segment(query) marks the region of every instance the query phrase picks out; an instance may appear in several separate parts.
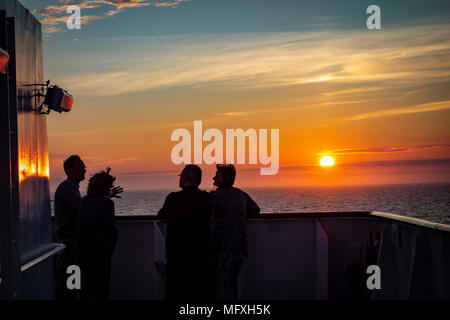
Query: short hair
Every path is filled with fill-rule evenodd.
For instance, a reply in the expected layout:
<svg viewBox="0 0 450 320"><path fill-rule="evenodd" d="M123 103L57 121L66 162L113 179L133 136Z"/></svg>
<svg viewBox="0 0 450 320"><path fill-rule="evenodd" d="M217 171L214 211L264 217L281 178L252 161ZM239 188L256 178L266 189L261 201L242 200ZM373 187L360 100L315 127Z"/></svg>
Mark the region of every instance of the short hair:
<svg viewBox="0 0 450 320"><path fill-rule="evenodd" d="M234 184L236 175L236 171L234 165L230 164L226 165L218 164L216 167L218 172L222 175L224 182L225 186L231 186Z"/></svg>
<svg viewBox="0 0 450 320"><path fill-rule="evenodd" d="M68 157L63 163L64 170L66 174L68 174L70 169L71 169L76 161L80 161L82 162L81 158L77 155L72 155Z"/></svg>
<svg viewBox="0 0 450 320"><path fill-rule="evenodd" d="M113 184L116 179L117 178L109 174L110 170L109 166L106 171L101 171L93 175L89 180L87 194L90 197L97 197L108 196L110 190Z"/></svg>
<svg viewBox="0 0 450 320"><path fill-rule="evenodd" d="M187 180L197 186L198 186L201 184L202 176L202 171L200 167L196 165L190 164L188 166L187 164L183 170L183 172L186 176Z"/></svg>

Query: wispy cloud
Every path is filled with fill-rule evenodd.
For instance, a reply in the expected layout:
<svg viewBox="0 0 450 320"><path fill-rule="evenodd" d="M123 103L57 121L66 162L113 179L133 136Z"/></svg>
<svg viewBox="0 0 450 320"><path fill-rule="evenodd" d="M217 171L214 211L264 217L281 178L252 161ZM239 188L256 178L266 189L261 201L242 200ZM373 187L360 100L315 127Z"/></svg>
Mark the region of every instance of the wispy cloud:
<svg viewBox="0 0 450 320"><path fill-rule="evenodd" d="M365 93L375 91L383 90L383 87L366 87L362 88L356 88L340 90L336 91L328 92L323 93L323 95L328 96L350 95L357 93Z"/></svg>
<svg viewBox="0 0 450 320"><path fill-rule="evenodd" d="M118 176L136 176L155 175L175 175L179 173L179 170L157 170L153 171L141 171L125 172L117 173Z"/></svg>
<svg viewBox="0 0 450 320"><path fill-rule="evenodd" d="M238 116L242 116L248 114L248 112L233 111L231 112L222 113L221 115L226 116L231 116L229 117Z"/></svg>
<svg viewBox="0 0 450 320"><path fill-rule="evenodd" d="M372 118L400 115L406 114L419 113L450 109L450 100L445 100L447 101L442 101L429 103L421 104L405 107L391 109L385 110L380 110L349 116L351 117L346 117L341 120L350 121Z"/></svg>
<svg viewBox="0 0 450 320"><path fill-rule="evenodd" d="M83 160L90 163L90 164L97 165L106 164L104 165L111 164L117 164L124 163L126 162L139 160L139 158L135 157L127 157L115 159L111 159L105 160L104 157L95 156L89 155L85 155L81 156ZM49 156L52 161L61 160L65 160L71 155L69 154L53 153L49 155Z"/></svg>
<svg viewBox="0 0 450 320"><path fill-rule="evenodd" d="M427 25L387 29L377 34L358 31L298 32L219 35L197 34L148 38L139 40L139 49L132 53L117 51L109 55L103 54L103 59L116 62L108 71L70 75L66 82L73 91L77 90L84 95L113 95L150 90L156 88L182 86L196 86L220 84L222 88L228 87L252 89L291 86L302 88L325 85L355 86L351 89L328 91L326 98L334 95L345 96L348 103L364 102L368 98L348 99L347 95L377 93L384 88L400 87L406 92L414 88L448 81L450 74L450 25ZM410 109L391 111L404 113L447 108L443 105L429 104ZM383 116L379 112L360 115L360 117ZM90 59L79 57L85 64L89 64Z"/></svg>
<svg viewBox="0 0 450 320"><path fill-rule="evenodd" d="M330 150L329 152L336 155L341 154L361 154L382 153L405 152L409 152L426 149L442 148L446 149L450 148L450 144L433 144L429 145L412 146L404 147L397 147L391 146L387 147L369 148L354 148L342 149Z"/></svg>
<svg viewBox="0 0 450 320"><path fill-rule="evenodd" d="M436 158L432 159L400 160L391 160L369 161L350 162L344 163L340 163L336 166L343 167L398 167L404 166L408 167L413 166L450 166L450 158ZM280 167L279 171L282 172L301 169L304 170L308 170L320 167L320 165L299 165L295 166L288 166ZM255 168L250 170L256 170Z"/></svg>
<svg viewBox="0 0 450 320"><path fill-rule="evenodd" d="M449 166L450 164L450 158L439 158L437 159L430 159L408 160L396 160L374 161L367 161L363 162L347 163L341 164L341 166L352 167L360 167L383 166L442 166L440 165Z"/></svg>
<svg viewBox="0 0 450 320"><path fill-rule="evenodd" d="M58 25L66 23L68 16L66 15L66 11L69 5L77 5L84 13L81 15L82 25L92 20L97 20L113 16L129 8L134 8L150 6L161 7L177 7L179 4L189 0L59 0L58 4L47 6L45 9L33 11L39 18L41 22L45 26L44 31L46 34L64 31L65 29ZM102 12L97 15L86 15L85 12L92 9L97 9Z"/></svg>
<svg viewBox="0 0 450 320"><path fill-rule="evenodd" d="M335 101L327 102L318 104L320 107L320 105L324 106L331 105L341 105L356 104L360 104L365 103L369 101L371 101L367 99L362 99L364 100L351 100Z"/></svg>

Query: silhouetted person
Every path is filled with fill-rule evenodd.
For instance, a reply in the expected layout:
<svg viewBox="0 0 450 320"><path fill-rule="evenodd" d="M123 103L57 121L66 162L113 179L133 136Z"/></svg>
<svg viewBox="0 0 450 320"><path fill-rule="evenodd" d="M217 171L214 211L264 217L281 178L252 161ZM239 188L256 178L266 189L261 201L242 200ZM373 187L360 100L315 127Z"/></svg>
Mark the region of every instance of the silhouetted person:
<svg viewBox="0 0 450 320"><path fill-rule="evenodd" d="M215 298L220 301L228 301L237 299L237 282L244 259L248 256L247 237L247 217L251 215L259 214L260 209L248 194L237 188L233 187L236 175L236 171L233 165L217 165L216 175L213 179L217 189L210 192L213 204L213 213L211 221L211 235L213 243L214 255L214 282Z"/></svg>
<svg viewBox="0 0 450 320"><path fill-rule="evenodd" d="M84 180L87 167L78 155L72 155L63 162L64 170L68 178L60 183L55 193L54 212L55 218L56 242L65 244L66 248L56 258L55 283L56 300L76 300L78 295L76 290L68 290L66 282L69 275L66 272L69 265L77 265L76 252L76 240L78 224L78 219L81 203L81 196L79 190L79 183ZM124 191L119 185L112 189L112 197Z"/></svg>
<svg viewBox="0 0 450 320"><path fill-rule="evenodd" d="M67 179L60 183L55 193L54 213L56 226L56 241L65 244L66 248L56 258L56 268L55 283L56 299L61 300L77 300L77 294L75 290L69 290L66 285L67 275L66 270L69 265L76 265L76 260L75 243L76 239L77 219L80 206L80 202L81 198L79 190L79 183L85 179L86 167L80 157L76 155L72 155L65 160L63 164Z"/></svg>
<svg viewBox="0 0 450 320"><path fill-rule="evenodd" d="M190 301L207 300L212 299L212 277L211 250L209 232L209 222L212 210L210 198L206 191L199 190L202 176L202 170L197 165L187 165L180 174L179 185L182 191L170 193L166 198L163 206L157 216L167 221L166 251L167 267L166 299Z"/></svg>
<svg viewBox="0 0 450 320"><path fill-rule="evenodd" d="M116 178L109 174L110 168L105 171L100 172L92 176L89 180L87 195L81 199L81 207L79 219L78 237L77 242L79 264L81 271L81 299L86 300L108 300L110 296L111 260L115 249L118 233L114 218L115 215L114 202L109 198L114 195L113 185Z"/></svg>

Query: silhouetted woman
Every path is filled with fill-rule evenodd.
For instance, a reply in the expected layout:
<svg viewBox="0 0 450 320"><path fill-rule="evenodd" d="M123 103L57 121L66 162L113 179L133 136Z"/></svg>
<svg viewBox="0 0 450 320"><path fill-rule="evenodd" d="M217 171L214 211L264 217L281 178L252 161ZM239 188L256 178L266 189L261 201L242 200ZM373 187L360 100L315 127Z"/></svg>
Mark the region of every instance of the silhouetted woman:
<svg viewBox="0 0 450 320"><path fill-rule="evenodd" d="M96 174L91 177L88 185L87 196L83 197L81 201L81 209L79 218L78 241L78 254L81 271L81 299L86 300L109 300L110 290L111 264L112 256L114 252L118 234L114 219L115 212L114 203L110 198L114 193L114 188L113 184L116 178L109 174L110 168Z"/></svg>
<svg viewBox="0 0 450 320"><path fill-rule="evenodd" d="M247 231L247 217L260 214L260 208L247 193L237 188L233 187L236 175L236 171L233 165L230 164L226 165L217 165L217 169L216 174L213 179L217 189L210 192L213 205L213 213L211 219L211 236L214 250L215 294L215 298L219 301L232 301L238 299L238 279L244 259L248 256Z"/></svg>

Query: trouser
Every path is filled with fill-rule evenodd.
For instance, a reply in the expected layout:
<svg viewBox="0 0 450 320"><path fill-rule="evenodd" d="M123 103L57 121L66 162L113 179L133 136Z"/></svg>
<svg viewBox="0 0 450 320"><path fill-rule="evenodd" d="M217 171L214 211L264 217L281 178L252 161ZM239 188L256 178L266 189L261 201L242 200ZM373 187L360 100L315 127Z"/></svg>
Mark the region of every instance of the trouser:
<svg viewBox="0 0 450 320"><path fill-rule="evenodd" d="M111 271L112 259L111 255L94 253L89 255L80 256L81 280L81 291L80 300L110 300L110 287Z"/></svg>
<svg viewBox="0 0 450 320"><path fill-rule="evenodd" d="M56 256L55 281L55 296L57 300L68 301L78 300L78 290L74 289L70 290L67 286L67 278L71 275L67 273L67 268L71 265L77 265L76 255L75 240L73 239L61 239L56 241L63 243L66 247L60 254Z"/></svg>
<svg viewBox="0 0 450 320"><path fill-rule="evenodd" d="M221 301L232 301L238 299L238 279L244 259L245 258L244 254L228 252L217 252L215 255L215 264L214 262L215 270L214 280L215 296L216 300Z"/></svg>

